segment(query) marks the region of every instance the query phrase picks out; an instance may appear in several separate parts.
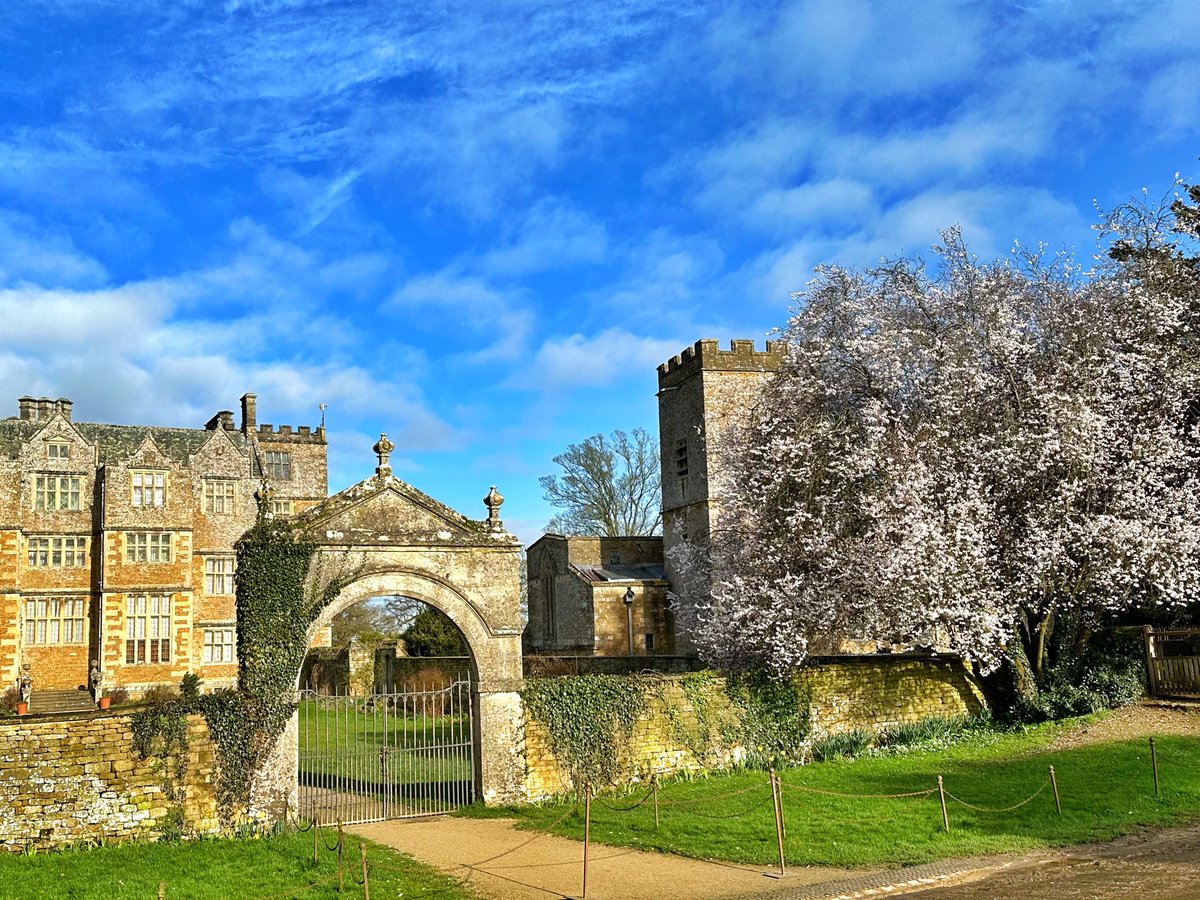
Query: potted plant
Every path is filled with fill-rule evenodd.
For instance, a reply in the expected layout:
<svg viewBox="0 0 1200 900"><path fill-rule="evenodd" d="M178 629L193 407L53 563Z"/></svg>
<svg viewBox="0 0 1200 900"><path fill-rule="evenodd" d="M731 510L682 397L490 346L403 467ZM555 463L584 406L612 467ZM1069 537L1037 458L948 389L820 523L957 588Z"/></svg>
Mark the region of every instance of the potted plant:
<svg viewBox="0 0 1200 900"><path fill-rule="evenodd" d="M109 709L111 702L111 697L106 694L99 697L97 701L98 708L102 710Z"/></svg>

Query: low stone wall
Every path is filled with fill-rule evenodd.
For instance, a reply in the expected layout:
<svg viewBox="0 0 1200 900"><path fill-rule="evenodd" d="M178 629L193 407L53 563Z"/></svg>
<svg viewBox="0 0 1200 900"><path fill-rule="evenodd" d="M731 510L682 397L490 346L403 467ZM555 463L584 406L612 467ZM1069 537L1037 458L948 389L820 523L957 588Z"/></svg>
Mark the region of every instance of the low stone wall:
<svg viewBox="0 0 1200 900"><path fill-rule="evenodd" d="M974 715L986 707L984 696L977 682L961 660L945 656L877 655L822 658L803 670L798 679L810 690L812 701L812 729L815 737L860 728L875 732L897 724L914 722L933 717Z"/></svg>
<svg viewBox="0 0 1200 900"><path fill-rule="evenodd" d="M860 728L877 732L892 725L919 721L935 716L972 716L986 707L981 689L962 661L947 657L897 656L842 657L808 666L796 677L811 696L812 732L813 737ZM666 775L727 769L747 757L745 747L724 745L720 737L739 715L725 691L725 680L714 676L703 689L704 722L678 676L664 676L648 693L644 710L634 727L621 759L622 783L638 783L653 774ZM527 713L524 732L526 769L525 794L529 800L538 800L573 790L569 774L553 752L549 730Z"/></svg>
<svg viewBox="0 0 1200 900"><path fill-rule="evenodd" d="M157 837L170 815L177 820L167 827L181 827L196 833L216 833L219 829L215 792L215 754L202 718L189 716L188 764L183 801L170 801L165 792L161 760L141 760L134 751L130 715L115 712L46 717L0 718L0 849L19 850L29 847L45 848L83 841Z"/></svg>

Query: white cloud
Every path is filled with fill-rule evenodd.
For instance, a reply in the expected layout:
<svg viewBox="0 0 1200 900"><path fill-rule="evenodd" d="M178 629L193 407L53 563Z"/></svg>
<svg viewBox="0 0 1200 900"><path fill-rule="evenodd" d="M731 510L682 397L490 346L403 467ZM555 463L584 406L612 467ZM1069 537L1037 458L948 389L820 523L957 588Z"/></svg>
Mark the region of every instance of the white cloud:
<svg viewBox="0 0 1200 900"><path fill-rule="evenodd" d="M590 337L577 333L544 341L530 361L505 382L506 386L519 389L558 392L578 387L594 387L610 385L634 374L643 375L678 351L679 341L636 336L623 329L611 328Z"/></svg>

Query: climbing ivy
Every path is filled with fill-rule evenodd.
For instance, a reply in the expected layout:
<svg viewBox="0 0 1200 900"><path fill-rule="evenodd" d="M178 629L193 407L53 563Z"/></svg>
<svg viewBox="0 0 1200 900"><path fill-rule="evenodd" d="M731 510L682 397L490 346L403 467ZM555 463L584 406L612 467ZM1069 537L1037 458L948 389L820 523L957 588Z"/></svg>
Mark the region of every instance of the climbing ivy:
<svg viewBox="0 0 1200 900"><path fill-rule="evenodd" d="M160 761L164 795L171 801L182 800L188 769L188 747L187 706L179 697L152 698L149 704L134 713L131 719L134 750L142 760L157 757Z"/></svg>
<svg viewBox="0 0 1200 900"><path fill-rule="evenodd" d="M547 728L551 750L568 771L577 790L587 783L599 786L614 782L621 769L622 757L626 756L633 729L646 704L646 684L639 676L583 675L552 678L532 678L527 680L523 696L528 713Z"/></svg>
<svg viewBox="0 0 1200 900"><path fill-rule="evenodd" d="M180 694L149 695L149 703L131 717L135 749L141 758L158 757L163 760L164 790L171 800L181 800L187 769L187 714L196 713L204 717L215 749L219 772L216 790L219 810L226 825L233 825L249 803L253 779L297 708L293 685L306 653L308 628L321 609L339 593L351 576L344 572L322 579L319 588L309 588L310 564L318 547L289 522L262 519L236 543L237 561L236 598L238 612L239 688L201 695L197 676L185 674Z"/></svg>
<svg viewBox="0 0 1200 900"><path fill-rule="evenodd" d="M740 741L747 750L747 762L763 766L802 761L811 727L811 693L807 687L790 678L779 678L763 669L728 675L726 679L726 693L738 709L740 721Z"/></svg>
<svg viewBox="0 0 1200 900"><path fill-rule="evenodd" d="M578 788L587 781L598 787L616 781L630 757L630 742L637 719L645 712L651 694L657 702L667 722L672 737L700 762L711 763L738 747L745 749L747 764L764 766L802 760L811 725L811 704L807 689L792 680L776 680L765 672L741 673L724 678L713 672L697 672L675 678L595 675L529 679L523 695L528 715L548 728L550 748Z"/></svg>

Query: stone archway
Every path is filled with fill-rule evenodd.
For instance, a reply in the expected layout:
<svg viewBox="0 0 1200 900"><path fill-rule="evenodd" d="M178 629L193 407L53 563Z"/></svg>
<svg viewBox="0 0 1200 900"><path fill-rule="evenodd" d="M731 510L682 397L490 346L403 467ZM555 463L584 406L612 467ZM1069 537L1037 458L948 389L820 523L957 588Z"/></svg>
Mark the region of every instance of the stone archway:
<svg viewBox="0 0 1200 900"><path fill-rule="evenodd" d="M497 513L502 499L493 488L485 500L490 514L486 521L470 520L395 477L387 465L388 446L384 437L375 447L381 458L376 474L295 517L295 524L317 548L309 567L310 596L324 598L309 627L309 641L344 609L375 596L398 595L420 600L443 612L464 634L471 654L473 706L475 721L476 794L488 804L511 802L521 798L525 764L519 750L523 725L520 590L520 542L504 530ZM266 767L278 774L259 781L262 791L256 806L281 805L284 784L291 807L295 809L297 733L295 716Z"/></svg>

